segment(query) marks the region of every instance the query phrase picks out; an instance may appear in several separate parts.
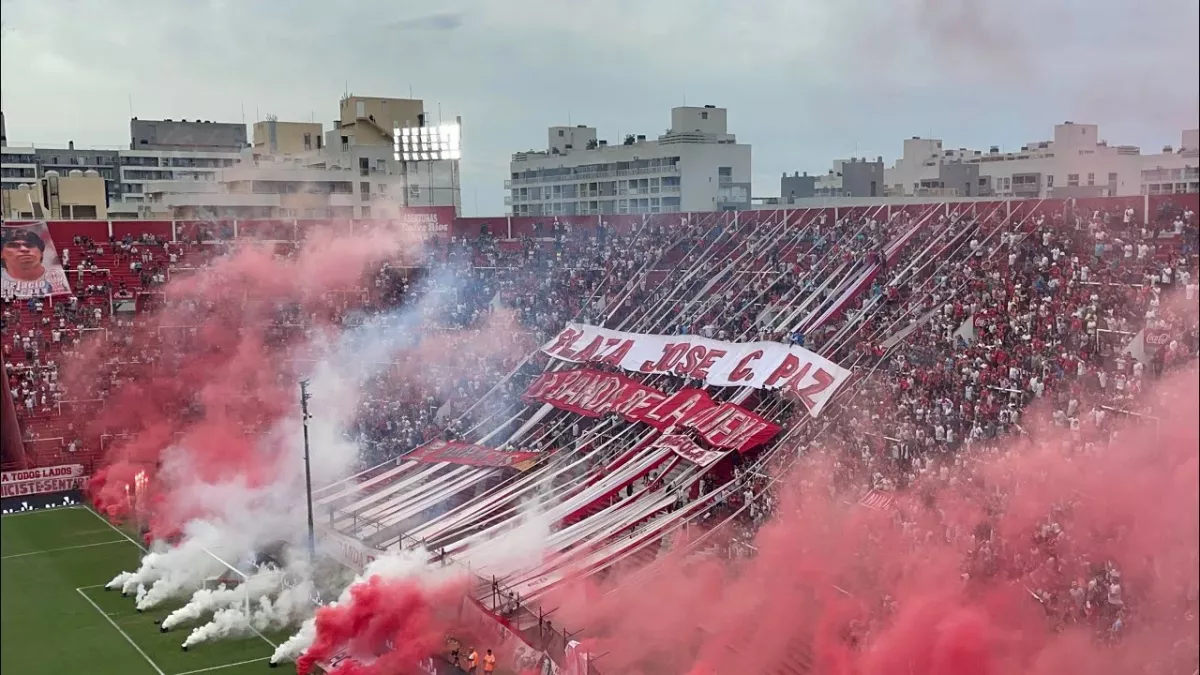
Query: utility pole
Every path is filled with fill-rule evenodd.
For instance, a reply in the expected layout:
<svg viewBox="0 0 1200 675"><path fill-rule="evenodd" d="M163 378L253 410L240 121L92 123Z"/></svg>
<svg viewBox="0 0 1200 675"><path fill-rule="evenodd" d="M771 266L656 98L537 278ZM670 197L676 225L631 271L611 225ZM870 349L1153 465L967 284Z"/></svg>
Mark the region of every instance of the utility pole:
<svg viewBox="0 0 1200 675"><path fill-rule="evenodd" d="M315 561L315 537L312 490L309 435L308 422L310 418L308 411L308 402L310 398L308 391L308 380L300 380L300 387L301 394L300 398L303 421L304 456L306 490L307 516L308 547L310 559L310 563Z"/></svg>

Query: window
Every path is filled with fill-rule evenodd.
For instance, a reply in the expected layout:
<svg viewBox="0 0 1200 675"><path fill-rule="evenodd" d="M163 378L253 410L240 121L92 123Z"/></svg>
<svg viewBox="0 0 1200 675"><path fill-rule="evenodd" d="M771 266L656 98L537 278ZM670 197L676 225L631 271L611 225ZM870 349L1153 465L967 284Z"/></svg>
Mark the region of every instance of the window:
<svg viewBox="0 0 1200 675"><path fill-rule="evenodd" d="M369 158L362 157L364 158L359 158L359 164L360 176L365 176L369 175L370 171L370 162Z"/></svg>
<svg viewBox="0 0 1200 675"><path fill-rule="evenodd" d="M348 136L341 136L341 143L343 152L349 150L350 141Z"/></svg>
<svg viewBox="0 0 1200 675"><path fill-rule="evenodd" d="M97 216L97 210L95 205L74 205L72 208L72 214L75 219L95 219Z"/></svg>
<svg viewBox="0 0 1200 675"><path fill-rule="evenodd" d="M370 206L361 206L361 216L364 218L372 218L371 208Z"/></svg>
<svg viewBox="0 0 1200 675"><path fill-rule="evenodd" d="M703 120L707 120L708 118L708 112L706 111L702 111L701 114L701 119Z"/></svg>
<svg viewBox="0 0 1200 675"><path fill-rule="evenodd" d="M1067 180L1069 187L1079 187L1079 174L1068 174Z"/></svg>
<svg viewBox="0 0 1200 675"><path fill-rule="evenodd" d="M387 184L383 183L377 185L377 190L378 194L383 195L387 194Z"/></svg>
<svg viewBox="0 0 1200 675"><path fill-rule="evenodd" d="M1047 174L1046 179L1046 184L1047 188L1054 188L1054 176L1051 174Z"/></svg>
<svg viewBox="0 0 1200 675"><path fill-rule="evenodd" d="M565 137L565 130L559 128L558 133L558 137L562 138Z"/></svg>
<svg viewBox="0 0 1200 675"><path fill-rule="evenodd" d="M1114 172L1110 172L1108 175L1108 183L1114 183L1118 182L1118 174Z"/></svg>
<svg viewBox="0 0 1200 675"><path fill-rule="evenodd" d="M1088 176L1088 186L1094 186L1095 184L1095 174L1093 173L1089 173Z"/></svg>
<svg viewBox="0 0 1200 675"><path fill-rule="evenodd" d="M359 187L362 200L366 201L370 199L370 182L360 182Z"/></svg>
<svg viewBox="0 0 1200 675"><path fill-rule="evenodd" d="M421 195L420 186L414 185L409 187L408 191L410 200L413 199L419 199Z"/></svg>
<svg viewBox="0 0 1200 675"><path fill-rule="evenodd" d="M312 133L305 133L303 137L303 144L305 150L312 150Z"/></svg>

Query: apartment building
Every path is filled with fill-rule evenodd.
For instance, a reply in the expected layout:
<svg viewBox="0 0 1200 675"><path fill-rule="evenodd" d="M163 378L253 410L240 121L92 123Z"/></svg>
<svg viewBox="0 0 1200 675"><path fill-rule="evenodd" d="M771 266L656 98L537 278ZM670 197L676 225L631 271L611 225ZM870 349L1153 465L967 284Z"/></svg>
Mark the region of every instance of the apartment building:
<svg viewBox="0 0 1200 675"><path fill-rule="evenodd" d="M654 139L631 133L615 145L598 138L597 129L586 125L549 127L546 149L515 153L511 159L506 201L512 215L535 216L648 213L749 209L751 200L751 146L738 143L734 134L728 133L727 110L713 106L685 107L672 108L670 130Z"/></svg>

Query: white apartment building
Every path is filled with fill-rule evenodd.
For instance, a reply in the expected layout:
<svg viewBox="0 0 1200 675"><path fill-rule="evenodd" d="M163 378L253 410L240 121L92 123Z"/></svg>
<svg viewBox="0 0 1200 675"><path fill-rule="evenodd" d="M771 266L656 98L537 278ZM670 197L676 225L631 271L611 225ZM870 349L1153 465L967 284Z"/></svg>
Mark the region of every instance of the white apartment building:
<svg viewBox="0 0 1200 675"><path fill-rule="evenodd" d="M213 172L212 176L156 181L146 186L147 206L155 215L185 218L385 218L402 206L462 206L458 160L396 162L391 146L352 145L344 149L326 146L319 150L289 155L256 155L252 152L243 153L239 162Z"/></svg>
<svg viewBox="0 0 1200 675"><path fill-rule="evenodd" d="M5 146L0 148L0 189L5 190L17 189L20 185L28 185L36 181L40 175L37 155L34 147L19 147Z"/></svg>
<svg viewBox="0 0 1200 675"><path fill-rule="evenodd" d="M988 151L944 148L941 140L915 137L904 141L903 156L883 173L887 195L906 196L934 195L963 197L984 196L1040 198L1056 197L1129 196L1200 191L1200 151L1197 129L1183 131L1180 148L1165 147L1160 153L1143 154L1137 146L1111 145L1100 139L1098 125L1067 122L1055 126L1052 140L1031 142L1015 152L1002 152L994 145Z"/></svg>
<svg viewBox="0 0 1200 675"><path fill-rule="evenodd" d="M596 128L585 126L549 127L547 150L514 153L510 165L510 177L505 183L511 216L585 215L730 210L750 208L751 146L737 143L735 135L728 133L726 109L713 106L672 108L670 130L650 141L645 135L628 135L617 145L598 138Z"/></svg>
<svg viewBox="0 0 1200 675"><path fill-rule="evenodd" d="M1067 122L1055 126L1053 140L1028 143L1015 152L1001 152L997 145L986 151L945 147L940 139L914 137L903 141L903 156L887 168L881 157L835 160L825 175L783 175L779 198L757 199L765 209L784 204L831 204L840 199L909 198L1054 198L1153 195L1200 191L1200 131L1184 130L1179 148L1167 147L1154 154L1142 154L1138 146L1112 146L1100 139L1096 125Z"/></svg>
<svg viewBox="0 0 1200 675"><path fill-rule="evenodd" d="M225 152L174 150L120 150L118 154L120 192L120 200L109 204L109 213L114 217L138 218L143 217L154 217L163 215L152 202L152 195L157 194L163 185L170 184L201 185L206 184L215 185L220 171L233 166L241 160L241 154L236 152Z"/></svg>

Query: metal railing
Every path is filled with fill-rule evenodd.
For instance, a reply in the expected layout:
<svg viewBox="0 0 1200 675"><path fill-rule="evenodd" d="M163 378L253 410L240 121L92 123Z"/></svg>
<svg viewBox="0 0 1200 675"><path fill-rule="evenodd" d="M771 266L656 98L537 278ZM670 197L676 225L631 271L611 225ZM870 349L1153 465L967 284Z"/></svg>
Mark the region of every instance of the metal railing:
<svg viewBox="0 0 1200 675"><path fill-rule="evenodd" d="M431 550L425 541L400 533L396 537L399 550L419 548L430 552L433 562L445 566L454 566L464 569L471 579L471 594L473 599L496 618L500 619L508 630L518 635L520 639L540 652L547 654L554 663L561 667L565 657L566 646L580 631L572 633L554 626L550 614L526 604L523 600L494 577L484 577L472 571L469 563L459 562L442 550ZM332 508L328 510L329 527L342 536L362 541L360 536L337 530L331 526L341 518L351 518L355 532L366 526L373 527L376 533L395 528L358 514ZM587 675L601 675L594 665L599 656L590 656L588 662ZM522 663L520 669L540 668L541 664Z"/></svg>

